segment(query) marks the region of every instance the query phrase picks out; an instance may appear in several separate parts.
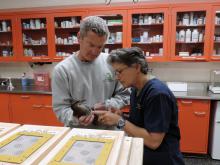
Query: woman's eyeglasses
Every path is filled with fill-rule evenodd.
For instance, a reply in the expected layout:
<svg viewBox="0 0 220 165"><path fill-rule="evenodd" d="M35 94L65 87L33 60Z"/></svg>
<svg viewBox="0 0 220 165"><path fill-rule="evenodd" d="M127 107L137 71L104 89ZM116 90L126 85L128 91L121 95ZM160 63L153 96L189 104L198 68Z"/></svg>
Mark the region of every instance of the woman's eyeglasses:
<svg viewBox="0 0 220 165"><path fill-rule="evenodd" d="M124 70L129 69L127 68L131 68L127 66L119 70L115 70L115 75L117 75L117 76L122 74Z"/></svg>

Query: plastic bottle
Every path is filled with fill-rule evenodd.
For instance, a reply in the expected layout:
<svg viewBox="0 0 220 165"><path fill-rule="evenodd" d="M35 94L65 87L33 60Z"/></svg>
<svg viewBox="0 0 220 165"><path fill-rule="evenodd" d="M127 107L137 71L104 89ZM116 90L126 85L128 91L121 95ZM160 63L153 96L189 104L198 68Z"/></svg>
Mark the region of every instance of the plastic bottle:
<svg viewBox="0 0 220 165"><path fill-rule="evenodd" d="M191 30L189 29L186 30L186 34L185 41L187 42L191 42Z"/></svg>
<svg viewBox="0 0 220 165"><path fill-rule="evenodd" d="M192 42L198 42L199 36L199 34L198 29L194 29L192 33Z"/></svg>
<svg viewBox="0 0 220 165"><path fill-rule="evenodd" d="M187 13L186 12L183 16L183 22L182 20L184 26L185 25L189 25L189 20L190 22L189 18L189 14Z"/></svg>
<svg viewBox="0 0 220 165"><path fill-rule="evenodd" d="M194 21L193 23L194 16L194 13L192 12L190 12L190 25L193 25Z"/></svg>
<svg viewBox="0 0 220 165"><path fill-rule="evenodd" d="M199 40L198 38L199 42L203 42L203 33L199 33Z"/></svg>
<svg viewBox="0 0 220 165"><path fill-rule="evenodd" d="M184 42L185 40L185 31L184 30L180 30L179 35L179 40L180 42Z"/></svg>
<svg viewBox="0 0 220 165"><path fill-rule="evenodd" d="M139 15L139 24L142 25L144 24L144 16L143 15Z"/></svg>
<svg viewBox="0 0 220 165"><path fill-rule="evenodd" d="M26 75L25 71L22 76L21 82L23 87L28 85L28 80L26 76Z"/></svg>

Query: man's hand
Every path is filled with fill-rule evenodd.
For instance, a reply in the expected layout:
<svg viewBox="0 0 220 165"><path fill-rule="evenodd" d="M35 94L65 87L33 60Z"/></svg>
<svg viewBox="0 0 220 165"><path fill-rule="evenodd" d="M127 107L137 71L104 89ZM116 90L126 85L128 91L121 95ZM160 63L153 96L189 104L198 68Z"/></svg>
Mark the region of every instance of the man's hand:
<svg viewBox="0 0 220 165"><path fill-rule="evenodd" d="M87 116L83 116L79 117L79 124L84 126L88 126L89 125L93 122L94 118L94 114L91 114Z"/></svg>

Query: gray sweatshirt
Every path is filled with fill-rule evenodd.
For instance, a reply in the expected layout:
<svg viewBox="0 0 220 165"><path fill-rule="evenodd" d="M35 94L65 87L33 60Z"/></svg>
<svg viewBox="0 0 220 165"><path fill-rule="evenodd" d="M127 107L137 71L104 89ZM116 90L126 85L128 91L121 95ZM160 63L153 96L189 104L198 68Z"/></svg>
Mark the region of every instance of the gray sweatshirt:
<svg viewBox="0 0 220 165"><path fill-rule="evenodd" d="M78 119L73 116L73 112L70 106L71 106L70 101L74 99L75 100L84 100L87 105L92 107L94 104L102 102L109 106L119 109L128 104L129 104L130 94L129 89L124 89L122 85L115 79L115 75L112 67L106 61L108 54L102 53L92 62L83 62L78 59L78 57L74 54L56 65L53 71L52 80L52 95L53 109L58 119L62 122L67 126L73 127L78 125Z"/></svg>

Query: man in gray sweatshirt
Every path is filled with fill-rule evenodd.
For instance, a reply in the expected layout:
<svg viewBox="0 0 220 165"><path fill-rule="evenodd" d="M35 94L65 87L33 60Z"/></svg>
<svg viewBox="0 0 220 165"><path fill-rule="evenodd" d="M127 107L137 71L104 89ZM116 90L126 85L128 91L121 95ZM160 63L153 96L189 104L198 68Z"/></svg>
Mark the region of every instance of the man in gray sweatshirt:
<svg viewBox="0 0 220 165"><path fill-rule="evenodd" d="M74 116L74 110L71 109L71 104L72 100L85 100L84 103L90 107L93 107L97 110L107 110L107 107L110 107L114 109L119 109L128 104L130 99L129 96L130 94L128 89L124 89L122 85L115 79L115 74L112 67L106 61L108 54L100 52L102 51L109 34L108 26L106 24L105 20L99 17L95 16L90 16L82 19L80 26L80 30L77 35L80 46L80 50L75 53L56 65L53 72L52 79L52 87L53 109L56 115L61 122L66 126L72 127L85 126L91 125L94 119L94 115L82 116L78 118Z"/></svg>

